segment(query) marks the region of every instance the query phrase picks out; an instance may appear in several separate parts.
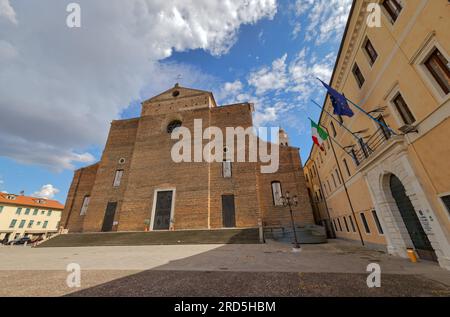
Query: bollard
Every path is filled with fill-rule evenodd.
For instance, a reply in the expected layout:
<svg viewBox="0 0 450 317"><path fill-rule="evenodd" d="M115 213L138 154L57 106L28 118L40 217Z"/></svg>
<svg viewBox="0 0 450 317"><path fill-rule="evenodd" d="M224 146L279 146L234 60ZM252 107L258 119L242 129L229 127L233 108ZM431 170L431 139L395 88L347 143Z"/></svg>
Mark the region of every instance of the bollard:
<svg viewBox="0 0 450 317"><path fill-rule="evenodd" d="M417 263L418 259L417 258L416 251L415 253L414 249L407 249L407 253L409 258L412 263Z"/></svg>

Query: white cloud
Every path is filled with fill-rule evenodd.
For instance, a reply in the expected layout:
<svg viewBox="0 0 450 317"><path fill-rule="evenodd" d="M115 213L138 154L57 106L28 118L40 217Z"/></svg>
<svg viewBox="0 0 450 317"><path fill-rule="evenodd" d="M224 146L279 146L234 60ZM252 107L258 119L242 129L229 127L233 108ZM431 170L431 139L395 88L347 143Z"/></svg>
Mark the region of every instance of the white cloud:
<svg viewBox="0 0 450 317"><path fill-rule="evenodd" d="M332 39L339 39L338 35L342 34L346 24L352 0L297 0L295 4L295 15L299 18L303 15L305 15L307 21L306 36L305 40L310 41L314 40L317 45L323 44ZM296 25L293 32L295 32Z"/></svg>
<svg viewBox="0 0 450 317"><path fill-rule="evenodd" d="M255 72L251 73L249 77L248 81L250 85L256 88L256 94L260 95L265 93L269 91L278 90L283 88L287 85L288 81L286 71L286 65L287 53L280 58L273 61L271 67L264 67Z"/></svg>
<svg viewBox="0 0 450 317"><path fill-rule="evenodd" d="M225 83L224 87L224 91L228 94L236 94L242 91L243 87L243 85L241 81L237 80L235 81L230 83Z"/></svg>
<svg viewBox="0 0 450 317"><path fill-rule="evenodd" d="M46 184L48 185L43 185L39 191L33 193L32 196L38 198L52 199L60 190L56 188L51 184Z"/></svg>
<svg viewBox="0 0 450 317"><path fill-rule="evenodd" d="M334 62L333 54L329 54L326 58L318 60L314 56L310 56L307 49L304 49L299 52L295 59L291 63L289 67L289 72L292 84L288 90L298 93L298 99L307 100L312 97L313 93L317 88L319 83L317 77L326 82L328 82L331 78Z"/></svg>
<svg viewBox="0 0 450 317"><path fill-rule="evenodd" d="M175 51L203 49L214 55L225 54L235 42L240 25L254 23L263 18L273 18L277 9L276 0L116 0L100 1L80 0L82 28L68 29L65 24L67 2L57 0L13 1L14 10L20 18L20 25L1 24L0 35L2 42L0 49L0 111L0 154L23 162L50 166L56 169L72 168L75 162L90 162L94 158L85 151L92 146L102 146L105 141L110 121L117 118L131 101L144 99L173 85L178 74L184 75L181 84L197 83L210 79L195 68L184 65L160 63ZM0 0L3 6L9 2ZM1 58L9 62L2 64Z"/></svg>
<svg viewBox="0 0 450 317"><path fill-rule="evenodd" d="M302 26L300 22L298 22L294 24L294 28L292 32L292 35L293 39L296 39L302 30Z"/></svg>
<svg viewBox="0 0 450 317"><path fill-rule="evenodd" d="M255 126L261 126L269 124L286 124L298 131L304 131L304 124L295 118L289 112L296 109L305 109L305 104L309 103L310 99L325 92L317 79L319 78L326 82L330 81L336 56L335 52L330 53L322 58L318 58L310 49L304 48L297 54L293 60L288 61L286 54L282 57L273 61L272 66L264 66L260 69L250 74L247 82L248 87L238 80L231 83L225 83L222 89L221 96L225 96L227 101L240 102L249 101L255 104L254 122Z"/></svg>
<svg viewBox="0 0 450 317"><path fill-rule="evenodd" d="M16 13L10 3L9 0L0 0L0 20L3 19L4 19L13 24L17 25L18 23L16 16Z"/></svg>

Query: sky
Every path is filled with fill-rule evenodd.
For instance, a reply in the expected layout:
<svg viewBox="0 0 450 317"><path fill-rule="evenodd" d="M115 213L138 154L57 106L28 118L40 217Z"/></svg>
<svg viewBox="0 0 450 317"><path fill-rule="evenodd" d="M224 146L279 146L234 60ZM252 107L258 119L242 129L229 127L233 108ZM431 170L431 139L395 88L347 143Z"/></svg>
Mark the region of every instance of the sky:
<svg viewBox="0 0 450 317"><path fill-rule="evenodd" d="M307 159L312 145L309 118L318 119L321 111L309 101L313 99L322 104L326 93L315 77L329 82L351 5L351 0L84 0L73 1L55 0L26 1L19 0L0 0L0 191L18 193L23 190L25 194L65 201L75 169L92 164L100 159L111 120L139 117L141 102L171 87L177 82L186 87L212 91L219 105L250 101L255 104L254 125L264 127L283 127L289 134L291 145L299 147L303 163ZM67 28L67 4L77 2L81 9L81 28Z"/></svg>

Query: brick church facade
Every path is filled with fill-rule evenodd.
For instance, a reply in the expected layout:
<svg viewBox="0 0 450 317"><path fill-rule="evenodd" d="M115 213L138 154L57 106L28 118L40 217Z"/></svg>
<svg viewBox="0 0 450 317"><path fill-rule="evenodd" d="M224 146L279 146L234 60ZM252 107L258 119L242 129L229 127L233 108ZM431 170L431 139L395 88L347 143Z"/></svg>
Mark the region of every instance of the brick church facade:
<svg viewBox="0 0 450 317"><path fill-rule="evenodd" d="M262 174L259 162L234 162L226 166L221 162L175 163L171 157L171 149L176 142L168 131L174 123L194 131L194 119L203 119L203 129L209 126L219 127L223 132L228 127L252 127L253 105L248 103L237 104L218 107L211 92L184 88L176 85L167 91L142 103L142 115L137 118L112 122L107 142L100 162L76 171L69 191L61 223L70 232L91 232L200 229L253 228L263 226L288 226L290 221L289 209L275 202L274 195L290 192L291 196L297 195L299 203L294 210L295 221L298 225L313 224L314 222L298 148L289 147L286 134L281 130L279 168L276 173ZM210 140L203 140L205 146Z"/></svg>

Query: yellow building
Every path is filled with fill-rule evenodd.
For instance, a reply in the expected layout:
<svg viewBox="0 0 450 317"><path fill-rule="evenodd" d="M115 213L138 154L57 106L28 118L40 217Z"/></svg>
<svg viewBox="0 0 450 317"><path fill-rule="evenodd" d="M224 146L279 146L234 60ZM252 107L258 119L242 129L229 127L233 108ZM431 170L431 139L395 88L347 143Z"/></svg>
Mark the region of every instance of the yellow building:
<svg viewBox="0 0 450 317"><path fill-rule="evenodd" d="M331 81L331 86L391 128L393 132L374 121L350 104L355 113L354 117L331 117L322 111L319 124L326 129L335 142L327 142L324 151L314 146L305 167L314 207L321 210L319 223L330 219L338 238L363 241L365 245L385 248L389 253L405 257L409 248L415 249L421 259L436 260L443 267L450 269L450 58L450 3L446 0L396 0L370 1L356 0L353 5ZM381 25L375 26L376 15L368 15L369 3L377 3L381 17ZM331 101L328 96L323 105L328 112L333 113ZM355 136L345 130L341 124L354 132Z"/></svg>
<svg viewBox="0 0 450 317"><path fill-rule="evenodd" d="M46 238L54 234L58 231L61 214L64 207L58 201L12 194L0 193L0 241L9 241L26 236L30 237L32 240L39 237Z"/></svg>

